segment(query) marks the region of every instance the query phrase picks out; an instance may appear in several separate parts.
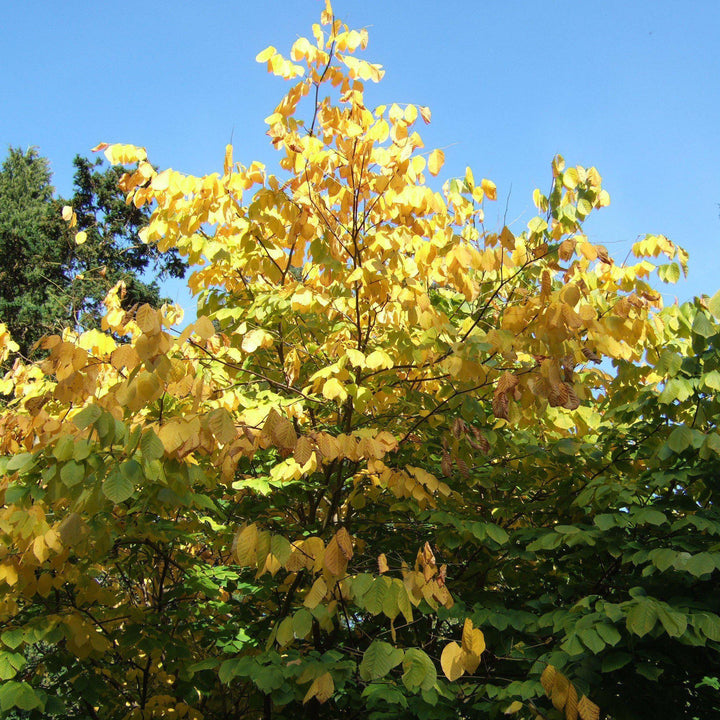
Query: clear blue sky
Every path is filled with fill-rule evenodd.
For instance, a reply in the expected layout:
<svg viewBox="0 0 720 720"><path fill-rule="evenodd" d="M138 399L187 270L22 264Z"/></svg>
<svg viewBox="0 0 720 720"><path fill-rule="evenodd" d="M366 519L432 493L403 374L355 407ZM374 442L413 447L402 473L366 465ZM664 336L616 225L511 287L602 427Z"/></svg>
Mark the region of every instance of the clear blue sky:
<svg viewBox="0 0 720 720"><path fill-rule="evenodd" d="M666 286L666 303L701 293L713 294L720 286L720 1L610 0L587 2L512 0L335 0L335 14L354 28L368 27L371 39L365 57L386 67L386 79L368 93L369 103L408 102L431 106L434 121L423 133L427 148L442 147L447 155L443 178L463 174L466 166L497 183L499 201L487 211L488 226L500 225L509 193L508 221L516 232L533 216L532 189L549 187L551 157L560 152L569 163L598 167L613 203L586 226L592 241L604 244L621 260L639 234L662 232L691 252L690 280L676 287ZM51 160L58 192L68 194L72 183L72 158L102 141L145 145L154 164L200 175L221 169L225 144L233 137L236 160L247 163L256 158L273 168L277 155L268 144L263 121L284 92L284 84L253 59L268 44L286 52L296 37L309 34L323 7L321 0L221 0L158 2L24 1L4 3L0 26L3 96L0 142L4 147L35 145Z"/></svg>

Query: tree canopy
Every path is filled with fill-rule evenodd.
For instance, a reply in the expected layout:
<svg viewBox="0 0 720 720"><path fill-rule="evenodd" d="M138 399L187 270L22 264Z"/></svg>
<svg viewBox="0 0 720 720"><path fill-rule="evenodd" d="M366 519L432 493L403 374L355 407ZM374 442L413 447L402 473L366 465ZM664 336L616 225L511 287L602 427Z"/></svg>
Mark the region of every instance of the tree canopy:
<svg viewBox="0 0 720 720"><path fill-rule="evenodd" d="M131 166L119 182L131 204L155 209L139 237L162 252L175 248L194 266L188 283L200 300L198 321L177 332L177 307L122 309L119 283L108 296L101 328L47 337L44 361L16 365L3 384L15 397L0 415L1 551L0 574L0 710L81 718L478 718L696 718L718 713L719 610L716 491L720 445L716 392L720 387L720 296L663 309L652 275L671 282L685 269L687 255L664 236L649 235L635 242L630 260L619 263L582 231L586 217L610 203L597 170L552 159L552 191L533 195L538 212L521 232L484 227L484 207L496 197L495 185L470 171L437 189L432 178L442 172L443 151L426 151L417 127L431 119L429 109L412 105L365 106L364 82L382 80L383 69L356 56L369 38L334 19L329 2L310 39L298 38L287 57L268 47L257 58L291 86L267 120L269 137L281 156L275 175L259 163L239 164L228 145L222 171L201 178L153 168L143 147L99 145L111 162ZM0 332L4 353L12 352L10 336Z"/></svg>
<svg viewBox="0 0 720 720"><path fill-rule="evenodd" d="M69 200L55 197L49 163L34 147L26 151L11 147L0 174L0 318L10 329L23 354L28 356L34 343L45 334L60 331L65 327L98 328L103 309L102 302L108 291L121 279L126 283L124 307L147 303L158 308L162 303L157 282L144 280L144 274L151 269L160 277L182 277L186 269L176 252L162 253L138 240L137 233L150 219L148 209L126 204L124 195L117 185L124 169L113 167L100 168L101 160L92 162L80 156L75 157L74 194ZM84 235L73 235L62 218L63 212Z"/></svg>

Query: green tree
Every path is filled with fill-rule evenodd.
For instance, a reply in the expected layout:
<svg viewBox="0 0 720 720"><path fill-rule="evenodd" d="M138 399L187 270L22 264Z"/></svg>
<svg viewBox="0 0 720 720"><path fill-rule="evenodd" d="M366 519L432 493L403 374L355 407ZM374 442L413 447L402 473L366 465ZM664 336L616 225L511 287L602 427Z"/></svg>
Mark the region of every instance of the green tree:
<svg viewBox="0 0 720 720"><path fill-rule="evenodd" d="M117 167L102 167L101 159L94 162L79 156L75 158L74 192L70 200L55 197L48 160L40 156L34 147L26 152L11 147L0 173L0 316L27 357L32 346L43 334L58 331L66 326L84 328L99 327L103 298L118 281L123 280L127 288L122 307L129 308L138 303L148 303L157 308L162 300L157 282L145 280L149 272L158 277L182 277L186 267L175 250L164 253L139 241L138 232L149 219L148 209L126 204L117 181L124 171ZM84 231L85 243L77 244L62 217L64 206L70 206L75 213L78 230Z"/></svg>
<svg viewBox="0 0 720 720"><path fill-rule="evenodd" d="M151 167L144 149L121 144L106 147L107 159L130 167L120 181L131 203L156 207L142 238L181 251L197 267L189 282L206 314L176 333L173 308L123 310L117 293L109 293L102 329L49 338L42 363L16 366L3 382L14 393L0 417L0 708L19 709L40 717L215 720L499 718L574 720L717 717L720 645L718 473L720 469L720 297L664 309L648 274L671 280L685 268L686 254L663 236L646 236L634 244L628 263L619 264L583 232L584 219L609 202L597 170L553 160L551 192L533 194L538 213L521 232L483 228L483 207L497 195L494 184L467 171L436 193L428 181L442 166L442 151L425 152L417 127L431 115L423 106L365 108L363 80L381 80L383 69L354 56L368 38L336 21L328 4L310 39L298 38L288 59L270 47L257 57L293 85L267 119L271 141L281 152L277 176L258 163L240 166L227 146L223 171L199 178Z"/></svg>
<svg viewBox="0 0 720 720"><path fill-rule="evenodd" d="M11 147L0 172L0 318L7 325L25 355L40 335L57 327L56 319L67 323L68 317L64 297L67 285L63 266L68 250L69 238L60 215L60 209L53 197L52 176L47 159L39 156L35 147L25 151Z"/></svg>

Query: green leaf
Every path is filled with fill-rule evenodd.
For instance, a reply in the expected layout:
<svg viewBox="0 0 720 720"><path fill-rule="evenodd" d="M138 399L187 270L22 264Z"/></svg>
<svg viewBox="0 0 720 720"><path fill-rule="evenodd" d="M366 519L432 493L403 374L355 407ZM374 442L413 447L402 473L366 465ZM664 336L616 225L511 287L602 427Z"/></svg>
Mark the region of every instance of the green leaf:
<svg viewBox="0 0 720 720"><path fill-rule="evenodd" d="M660 549L654 549L649 553L649 557L654 565L662 572L673 566L678 554L675 550L668 548L664 548Z"/></svg>
<svg viewBox="0 0 720 720"><path fill-rule="evenodd" d="M655 625L657 620L657 613L654 605L648 601L640 601L633 605L627 615L626 624L628 631L640 637L642 637L651 631Z"/></svg>
<svg viewBox="0 0 720 720"><path fill-rule="evenodd" d="M708 338L716 334L717 330L704 312L698 311L693 321L692 330L695 333L703 337Z"/></svg>
<svg viewBox="0 0 720 720"><path fill-rule="evenodd" d="M0 639L5 646L13 650L19 647L23 642L25 638L25 630L22 628L14 628L16 629L7 630L0 635Z"/></svg>
<svg viewBox="0 0 720 720"><path fill-rule="evenodd" d="M404 672L402 676L402 681L406 688L411 691L424 690L429 690L434 686L437 679L437 672L434 664L430 657L423 651L418 648L410 648L405 651L402 663Z"/></svg>
<svg viewBox="0 0 720 720"><path fill-rule="evenodd" d="M715 318L720 319L720 291L717 291L710 299L707 304L708 308Z"/></svg>
<svg viewBox="0 0 720 720"><path fill-rule="evenodd" d="M632 656L624 652L617 651L606 654L603 658L602 661L601 669L603 673L612 672L623 667L632 661Z"/></svg>
<svg viewBox="0 0 720 720"><path fill-rule="evenodd" d="M3 652L0 655L0 680L11 680L24 666L26 661L22 654L19 653Z"/></svg>
<svg viewBox="0 0 720 720"><path fill-rule="evenodd" d="M647 523L648 524L658 526L668 521L663 513L652 508L642 508L633 514L633 521L637 524Z"/></svg>
<svg viewBox="0 0 720 720"><path fill-rule="evenodd" d="M162 442L152 429L148 429L143 432L140 442L140 448L143 458L146 462L161 459L164 455L165 451Z"/></svg>
<svg viewBox="0 0 720 720"><path fill-rule="evenodd" d="M272 535L270 542L270 551L282 566L287 562L292 552L292 547L288 539L281 535Z"/></svg>
<svg viewBox="0 0 720 720"><path fill-rule="evenodd" d="M403 650L394 647L387 642L375 640L371 643L365 652L359 667L360 676L363 680L370 681L380 679L384 677L395 667L402 662L404 655Z"/></svg>
<svg viewBox="0 0 720 720"><path fill-rule="evenodd" d="M83 463L80 463L70 460L63 465L60 470L60 476L61 480L66 487L71 487L83 481L85 477L85 467Z"/></svg>
<svg viewBox="0 0 720 720"><path fill-rule="evenodd" d="M37 457L36 453L20 453L11 457L7 464L6 469L9 472L13 472L17 471L21 473L29 471L35 464Z"/></svg>
<svg viewBox="0 0 720 720"><path fill-rule="evenodd" d="M505 544L509 540L509 536L507 532L501 527L497 525L490 523L486 523L485 530L488 536L497 543L501 545Z"/></svg>
<svg viewBox="0 0 720 720"><path fill-rule="evenodd" d="M561 649L569 655L573 656L582 654L584 650L580 640L576 634L572 632L561 645Z"/></svg>
<svg viewBox="0 0 720 720"><path fill-rule="evenodd" d="M144 478L143 472L140 463L133 459L129 459L120 464L120 471L124 477L134 485L140 484Z"/></svg>
<svg viewBox="0 0 720 720"><path fill-rule="evenodd" d="M596 655L602 652L605 647L605 642L593 628L586 628L582 629L578 629L577 634L583 643L592 653Z"/></svg>
<svg viewBox="0 0 720 720"><path fill-rule="evenodd" d="M615 516L611 514L601 514L596 516L593 521L596 526L602 531L606 531L610 529L616 525Z"/></svg>
<svg viewBox="0 0 720 720"><path fill-rule="evenodd" d="M663 668L651 664L646 662L640 662L635 666L636 672L651 681L656 683L663 672Z"/></svg>
<svg viewBox="0 0 720 720"><path fill-rule="evenodd" d="M685 425L680 425L682 426L675 427L668 438L667 445L676 453L682 453L687 448L692 446L693 438L693 434L691 429Z"/></svg>
<svg viewBox="0 0 720 720"><path fill-rule="evenodd" d="M119 504L130 498L133 495L134 489L133 483L117 469L113 469L110 473L107 478L103 483L102 488L104 495L115 504Z"/></svg>
<svg viewBox="0 0 720 720"><path fill-rule="evenodd" d="M14 708L29 711L37 708L43 710L45 705L44 701L38 693L26 682L20 682L9 680L0 685L0 708L4 711Z"/></svg>
<svg viewBox="0 0 720 720"><path fill-rule="evenodd" d="M662 605L656 605L657 616L669 636L674 637L679 637L684 634L687 628L687 616L683 613L671 610Z"/></svg>
<svg viewBox="0 0 720 720"><path fill-rule="evenodd" d="M614 646L621 640L621 634L614 626L607 623L600 623L594 626L594 629L601 638L609 645Z"/></svg>
<svg viewBox="0 0 720 720"><path fill-rule="evenodd" d="M704 386L709 389L716 391L720 391L720 371L716 370L709 371L711 372L703 374L701 380Z"/></svg>
<svg viewBox="0 0 720 720"><path fill-rule="evenodd" d="M379 615L383 610L383 604L388 591L388 586L384 577L380 576L375 578L374 582L364 594L363 601L365 609L373 615Z"/></svg>
<svg viewBox="0 0 720 720"><path fill-rule="evenodd" d="M311 630L313 617L310 611L305 608L301 608L293 615L293 632L295 637L299 639L303 639L308 636Z"/></svg>
<svg viewBox="0 0 720 720"><path fill-rule="evenodd" d="M293 618L289 617L285 617L278 626L276 636L276 640L281 647L284 647L292 641L294 637L293 622Z"/></svg>
<svg viewBox="0 0 720 720"><path fill-rule="evenodd" d="M711 573L716 569L716 564L711 554L704 552L693 555L685 563L683 569L696 577Z"/></svg>
<svg viewBox="0 0 720 720"><path fill-rule="evenodd" d="M73 417L74 424L81 430L86 428L96 422L102 414L102 410L96 405L89 405Z"/></svg>
<svg viewBox="0 0 720 720"><path fill-rule="evenodd" d="M693 616L693 625L708 639L716 642L720 642L720 617L714 614L708 613L698 613Z"/></svg>
<svg viewBox="0 0 720 720"><path fill-rule="evenodd" d="M64 435L59 439L54 448L52 454L58 461L63 462L73 458L75 446L76 438L69 435Z"/></svg>
<svg viewBox="0 0 720 720"><path fill-rule="evenodd" d="M671 263L658 267L658 275L663 282L672 283L677 283L680 278L681 272L679 265L676 263Z"/></svg>

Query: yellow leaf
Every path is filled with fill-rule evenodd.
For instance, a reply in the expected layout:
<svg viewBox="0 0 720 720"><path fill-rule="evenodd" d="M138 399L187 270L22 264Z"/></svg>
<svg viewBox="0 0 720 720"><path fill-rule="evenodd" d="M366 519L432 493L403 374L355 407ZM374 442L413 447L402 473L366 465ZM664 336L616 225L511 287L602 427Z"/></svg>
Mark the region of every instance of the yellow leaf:
<svg viewBox="0 0 720 720"><path fill-rule="evenodd" d="M431 152L428 159L428 171L434 176L438 175L445 161L444 151L437 149Z"/></svg>
<svg viewBox="0 0 720 720"><path fill-rule="evenodd" d="M481 186L486 196L491 200L496 200L497 196L497 192L495 183L487 179L483 179L481 182Z"/></svg>
<svg viewBox="0 0 720 720"><path fill-rule="evenodd" d="M379 573L382 574L389 571L389 566L386 557L384 553L383 553L378 556L378 565Z"/></svg>
<svg viewBox="0 0 720 720"><path fill-rule="evenodd" d="M215 335L215 328L211 320L205 316L201 316L196 321L194 325L194 330L202 340L206 340Z"/></svg>
<svg viewBox="0 0 720 720"><path fill-rule="evenodd" d="M74 211L71 206L66 205L62 209L62 216L63 220L69 223L71 228L77 224L77 220L76 215Z"/></svg>
<svg viewBox="0 0 720 720"><path fill-rule="evenodd" d="M584 694L578 703L577 708L578 712L582 720L598 720L599 716L599 707L587 698Z"/></svg>
<svg viewBox="0 0 720 720"><path fill-rule="evenodd" d="M353 557L352 539L347 530L343 526L336 532L335 536L340 550L346 559L349 560Z"/></svg>
<svg viewBox="0 0 720 720"><path fill-rule="evenodd" d="M364 354L360 351L356 349L352 348L347 348L345 352L352 365L362 368L366 367L365 366L365 358Z"/></svg>
<svg viewBox="0 0 720 720"><path fill-rule="evenodd" d="M268 46L256 56L256 62L263 63L269 60L272 56L276 54L276 48L273 46Z"/></svg>
<svg viewBox="0 0 720 720"><path fill-rule="evenodd" d="M383 350L375 350L366 357L365 364L367 368L374 370L381 369L385 369L393 367L393 362L388 353Z"/></svg>
<svg viewBox="0 0 720 720"><path fill-rule="evenodd" d="M159 311L155 310L148 304L144 304L136 311L135 321L142 332L148 335L155 335L161 331L161 317Z"/></svg>
<svg viewBox="0 0 720 720"><path fill-rule="evenodd" d="M170 185L171 173L172 171L168 169L154 176L151 182L151 186L153 190L157 192L161 192L167 190Z"/></svg>
<svg viewBox="0 0 720 720"><path fill-rule="evenodd" d="M418 108L422 118L426 125L431 122L431 109L425 106L421 106Z"/></svg>
<svg viewBox="0 0 720 720"><path fill-rule="evenodd" d="M87 239L87 234L85 231L81 231L77 233L75 237L75 241L76 245L81 245L85 243Z"/></svg>
<svg viewBox="0 0 720 720"><path fill-rule="evenodd" d="M233 147L231 144L227 144L226 146L224 162L224 174L227 175L231 172L233 163Z"/></svg>
<svg viewBox="0 0 720 720"><path fill-rule="evenodd" d="M570 684L569 680L562 674L556 671L551 692L551 700L554 706L557 710L562 711L568 699Z"/></svg>
<svg viewBox="0 0 720 720"><path fill-rule="evenodd" d="M504 714L508 715L513 714L519 711L523 706L523 702L516 700L509 705L504 711Z"/></svg>
<svg viewBox="0 0 720 720"><path fill-rule="evenodd" d="M555 667L551 665L547 665L543 672L541 676L540 681L547 695L549 696L551 692L553 685L555 676L557 671Z"/></svg>
<svg viewBox="0 0 720 720"><path fill-rule="evenodd" d="M328 700L332 695L334 691L334 682L332 676L329 672L326 672L314 680L307 692L303 700L303 704L305 704L314 697L322 704Z"/></svg>
<svg viewBox="0 0 720 720"><path fill-rule="evenodd" d="M241 346L246 353L253 353L259 348L266 348L271 346L273 341L271 336L265 331L261 329L253 329L244 336Z"/></svg>
<svg viewBox="0 0 720 720"><path fill-rule="evenodd" d="M256 554L258 539L258 532L257 527L254 523L245 527L236 534L233 545L233 550L239 564L243 566L254 566L256 563Z"/></svg>
<svg viewBox="0 0 720 720"><path fill-rule="evenodd" d="M579 178L578 173L576 168L568 168L563 174L563 184L566 188L571 190L578 186Z"/></svg>
<svg viewBox="0 0 720 720"><path fill-rule="evenodd" d="M486 647L483 633L480 629L474 628L471 618L466 618L464 625L462 637L462 647L465 652L475 655L479 657L484 651Z"/></svg>
<svg viewBox="0 0 720 720"><path fill-rule="evenodd" d="M565 707L566 720L577 720L578 716L578 699L577 692L574 686L570 683L567 701Z"/></svg>
<svg viewBox="0 0 720 720"><path fill-rule="evenodd" d="M322 577L318 577L313 584L310 590L305 597L303 604L306 607L312 610L322 601L327 593L327 585Z"/></svg>
<svg viewBox="0 0 720 720"><path fill-rule="evenodd" d="M340 576L344 574L347 567L347 557L341 549L336 535L334 536L327 545L325 552L323 564L326 570L333 576Z"/></svg>
<svg viewBox="0 0 720 720"><path fill-rule="evenodd" d="M445 675L451 682L454 681L463 675L465 671L462 661L462 648L455 642L450 642L443 650L441 657L441 666Z"/></svg>
<svg viewBox="0 0 720 720"><path fill-rule="evenodd" d="M330 378L324 383L322 391L323 396L329 400L337 399L342 403L348 396L347 392L341 383L335 378Z"/></svg>

